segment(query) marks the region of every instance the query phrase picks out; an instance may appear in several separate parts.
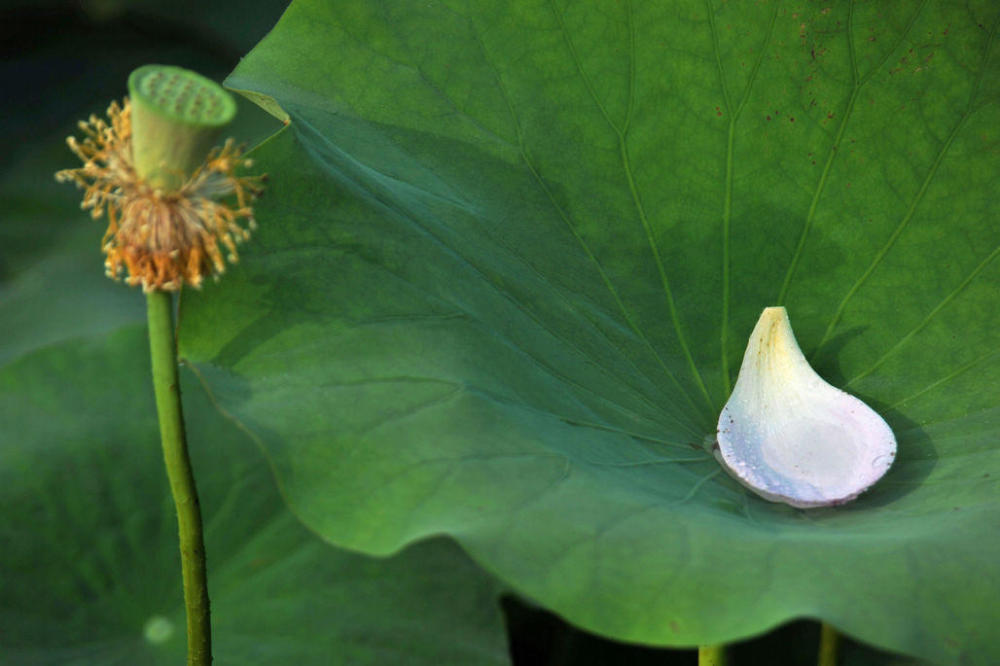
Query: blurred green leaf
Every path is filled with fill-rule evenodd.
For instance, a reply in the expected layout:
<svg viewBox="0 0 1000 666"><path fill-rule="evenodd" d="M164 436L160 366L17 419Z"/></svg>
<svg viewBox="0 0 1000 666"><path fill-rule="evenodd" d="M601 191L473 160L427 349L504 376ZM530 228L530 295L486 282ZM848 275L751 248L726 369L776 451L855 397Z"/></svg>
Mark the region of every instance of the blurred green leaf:
<svg viewBox="0 0 1000 666"><path fill-rule="evenodd" d="M4 574L0 589L0 662L11 665L161 665L182 663L186 648L175 513L164 474L153 405L145 329L131 327L98 339L78 339L24 356L0 370L0 564ZM453 544L440 540L420 544L387 561L337 551L305 530L283 505L267 465L250 441L212 407L197 381L184 385L189 438L205 517L216 665L290 664L509 664L496 587Z"/></svg>
<svg viewBox="0 0 1000 666"><path fill-rule="evenodd" d="M339 545L386 554L428 534L452 533L484 566L576 624L621 639L674 646L733 640L800 616L821 617L862 640L943 663L1000 662L1000 641L990 630L1000 589L997 481L1000 476L1000 311L996 185L1000 164L995 3L594 2L428 3L298 0L226 83L273 98L290 115L292 126L256 153L272 184L259 206L260 232L235 271L186 306L181 350L202 367L218 397L264 443L293 510L313 529ZM900 438L899 460L882 484L849 506L805 512L763 502L728 479L702 449L734 380L747 336L763 306L786 304L800 341L822 375L877 407Z"/></svg>

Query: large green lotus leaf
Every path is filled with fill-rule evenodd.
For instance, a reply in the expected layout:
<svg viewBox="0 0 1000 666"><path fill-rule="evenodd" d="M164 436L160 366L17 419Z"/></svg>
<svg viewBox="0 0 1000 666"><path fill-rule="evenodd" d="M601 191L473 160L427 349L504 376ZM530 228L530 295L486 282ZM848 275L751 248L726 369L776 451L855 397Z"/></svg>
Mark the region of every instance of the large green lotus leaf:
<svg viewBox="0 0 1000 666"><path fill-rule="evenodd" d="M176 521L159 449L144 328L130 327L106 337L75 340L26 355L0 370L0 627L0 662L8 665L151 666L183 663L185 646ZM189 434L205 513L216 665L289 664L508 664L496 586L451 543L441 540L420 544L389 560L378 560L334 549L303 528L282 503L265 460L246 436L220 415L194 380L185 383Z"/></svg>
<svg viewBox="0 0 1000 666"><path fill-rule="evenodd" d="M944 663L1000 662L996 619L1000 460L1000 310L996 181L1000 171L996 3L890 2L389 2L296 0L272 33L238 67L227 83L288 112L291 127L257 151L258 166L272 175L256 239L221 285L186 303L181 345L220 398L266 448L291 507L311 528L338 544L386 554L428 534L451 533L487 568L575 624L621 639L671 645L731 640L799 616L820 617L871 643ZM899 458L885 480L850 506L804 511L764 502L729 480L703 450L736 375L746 340L763 306L785 304L803 347L822 376L869 401L899 436Z"/></svg>

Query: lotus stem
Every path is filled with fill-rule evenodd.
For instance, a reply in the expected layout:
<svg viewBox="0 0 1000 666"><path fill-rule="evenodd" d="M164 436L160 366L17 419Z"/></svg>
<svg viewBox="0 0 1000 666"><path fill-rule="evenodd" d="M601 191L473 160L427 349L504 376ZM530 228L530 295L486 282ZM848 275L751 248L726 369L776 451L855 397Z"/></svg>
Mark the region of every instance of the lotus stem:
<svg viewBox="0 0 1000 666"><path fill-rule="evenodd" d="M173 305L171 293L162 291L152 291L147 294L147 307L153 381L164 459L168 478L177 513L184 597L187 618L188 666L210 666L212 661L211 646L210 610L207 582L207 573L202 520L198 495L187 446L180 394L173 324Z"/></svg>
<svg viewBox="0 0 1000 666"><path fill-rule="evenodd" d="M155 397L165 466L177 514L188 643L187 666L208 666L212 663L210 613L202 516L186 439L179 385L171 292L188 285L199 289L206 275L217 277L225 268L223 250L231 263L237 261L236 244L248 238L255 224L251 202L261 191L262 176L237 177L234 169L251 165L231 139L218 149L211 146L236 112L236 102L220 85L192 71L166 65L146 65L135 70L128 79L130 98L109 104L107 121L94 116L79 124L85 138L68 137L67 144L84 165L56 173L59 182L72 182L85 191L82 206L95 219L105 217L110 221L102 243L107 276L118 279L126 272L128 285L140 286L147 295L148 326ZM235 204L220 201L228 196ZM246 228L236 221L246 219Z"/></svg>
<svg viewBox="0 0 1000 666"><path fill-rule="evenodd" d="M817 662L818 666L836 666L838 661L840 638L839 633L832 625L822 622L821 625L819 648Z"/></svg>
<svg viewBox="0 0 1000 666"><path fill-rule="evenodd" d="M726 666L726 650L725 645L700 646L698 650L698 662L699 666Z"/></svg>

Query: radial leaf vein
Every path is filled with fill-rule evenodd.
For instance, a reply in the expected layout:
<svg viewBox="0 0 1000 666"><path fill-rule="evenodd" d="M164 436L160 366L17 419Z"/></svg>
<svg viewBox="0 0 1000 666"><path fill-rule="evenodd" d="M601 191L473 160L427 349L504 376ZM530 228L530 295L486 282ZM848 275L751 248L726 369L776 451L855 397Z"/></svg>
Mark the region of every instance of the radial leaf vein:
<svg viewBox="0 0 1000 666"><path fill-rule="evenodd" d="M656 265L667 303L668 309L681 349L697 387L704 398L710 410L714 410L714 405L691 353L681 326L671 288L661 255L634 180L625 134L613 121L597 95L590 79L583 67L576 48L571 38L563 17L552 0L550 6L556 18L575 67L590 96L609 126L617 136L622 164L632 199Z"/></svg>
<svg viewBox="0 0 1000 666"><path fill-rule="evenodd" d="M653 356L660 367L690 406L697 411L701 411L696 402L668 366L637 324L622 300L620 295L604 268L586 241L580 234L567 213L559 203L547 185L528 154L519 118L503 79L489 55L478 31L474 31L483 56L493 71L499 89L505 101L517 135L520 148L520 157L534 180L544 193L552 206L596 270L602 282L612 297L630 330L634 332ZM683 412L671 414L682 426L689 430L698 430L689 420ZM630 365L640 374L646 375L637 368L632 360L625 356Z"/></svg>
<svg viewBox="0 0 1000 666"><path fill-rule="evenodd" d="M970 361L960 366L950 373L908 396L885 408L885 411L890 411L923 395L950 382L963 374L972 368L981 367L995 358L1000 357L1000 350L994 350Z"/></svg>
<svg viewBox="0 0 1000 666"><path fill-rule="evenodd" d="M954 140L971 117L986 104L973 108L982 79L986 72L988 59L1000 19L1000 15L993 25L985 45L980 68L970 92L966 109L946 138L906 212L893 232L869 265L844 296L829 323L813 355L817 355L825 342L829 340L850 301L881 263L911 221Z"/></svg>
<svg viewBox="0 0 1000 666"><path fill-rule="evenodd" d="M536 313L526 308L510 294L489 277L475 261L444 240L420 219L392 201L382 198L378 204L391 213L409 221L412 225L444 252L480 277L484 283L492 286L497 295L533 322L554 339L565 344L605 375L614 376L608 369L596 363L574 342L558 335ZM546 374L591 396L601 402L619 411L642 420L647 418L632 409L610 399L601 391L572 379L530 349L525 348L495 329L489 329L486 331L509 348L529 360L540 370ZM295 122L300 126L300 131L307 130L313 133L317 141L327 141L326 137L315 128L304 118L296 117ZM457 309L463 309L457 304L448 300L449 305ZM371 188L368 183L357 183L359 187ZM359 161L355 160L360 166L366 166ZM650 405L659 410L660 406ZM641 400L646 397L639 394Z"/></svg>
<svg viewBox="0 0 1000 666"><path fill-rule="evenodd" d="M714 52L726 113L729 119L727 136L726 167L722 227L722 307L720 333L721 370L725 395L729 394L732 386L729 367L728 340L731 290L731 270L730 261L732 201L734 170L734 155L735 133L737 122L750 96L751 91L766 52L769 46L777 16L777 3L772 13L764 40L760 48L737 108L732 109L721 56L719 34L711 0L706 0Z"/></svg>
<svg viewBox="0 0 1000 666"><path fill-rule="evenodd" d="M925 317L920 323L905 335L866 370L857 374L845 383L845 388L871 374L929 324L931 320L964 290L1000 253L1000 245L987 256L960 282L958 286L943 298Z"/></svg>
<svg viewBox="0 0 1000 666"><path fill-rule="evenodd" d="M847 27L848 50L851 70L851 92L833 141L830 146L824 166L814 191L802 230L781 287L777 300L778 305L785 305L789 288L796 272L808 237L812 229L818 205L826 186L831 169L839 150L846 128L853 113L860 91L882 67L889 57L908 36L927 2L923 0L913 13L904 29L893 45L885 51L879 62L861 77L857 63L856 48L853 33L854 1L849 4Z"/></svg>
<svg viewBox="0 0 1000 666"><path fill-rule="evenodd" d="M698 480L685 496L676 503L682 504L687 502L694 498L698 492L705 484L719 475L722 471L721 467L708 473Z"/></svg>
<svg viewBox="0 0 1000 666"><path fill-rule="evenodd" d="M627 22L629 63L628 71L629 81L626 110L626 117L622 129L622 134L627 136L630 126L634 109L635 93L635 70L636 66L635 39L635 30L632 3L631 0L627 0L625 4Z"/></svg>
<svg viewBox="0 0 1000 666"><path fill-rule="evenodd" d="M548 0L551 10L558 22L560 30L572 59L576 70L579 74L590 96L607 123L619 137L624 133L611 118L606 108L598 96L589 77L583 68L581 60L567 28L563 14L556 6L554 0Z"/></svg>
<svg viewBox="0 0 1000 666"><path fill-rule="evenodd" d="M823 344L830 338L848 303L876 268L895 243L910 221L936 173L954 139L967 121L978 109L973 107L982 79L986 71L990 53L1000 19L999 14L987 38L978 75L971 90L966 111L956 124L943 144L920 188L916 194L906 213L893 233L865 271L858 279L842 300L827 327L814 355L818 353Z"/></svg>

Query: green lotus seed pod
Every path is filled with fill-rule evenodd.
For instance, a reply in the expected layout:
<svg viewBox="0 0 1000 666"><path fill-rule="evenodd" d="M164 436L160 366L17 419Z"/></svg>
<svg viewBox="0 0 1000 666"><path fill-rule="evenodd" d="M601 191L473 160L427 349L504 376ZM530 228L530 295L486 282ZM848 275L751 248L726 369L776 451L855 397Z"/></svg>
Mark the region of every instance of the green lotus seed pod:
<svg viewBox="0 0 1000 666"><path fill-rule="evenodd" d="M133 71L128 81L131 104L132 143L133 163L138 175L156 187L171 190L179 188L205 158L223 128L231 122L236 112L236 104L231 95L216 83L194 72L174 66L146 65Z"/></svg>

